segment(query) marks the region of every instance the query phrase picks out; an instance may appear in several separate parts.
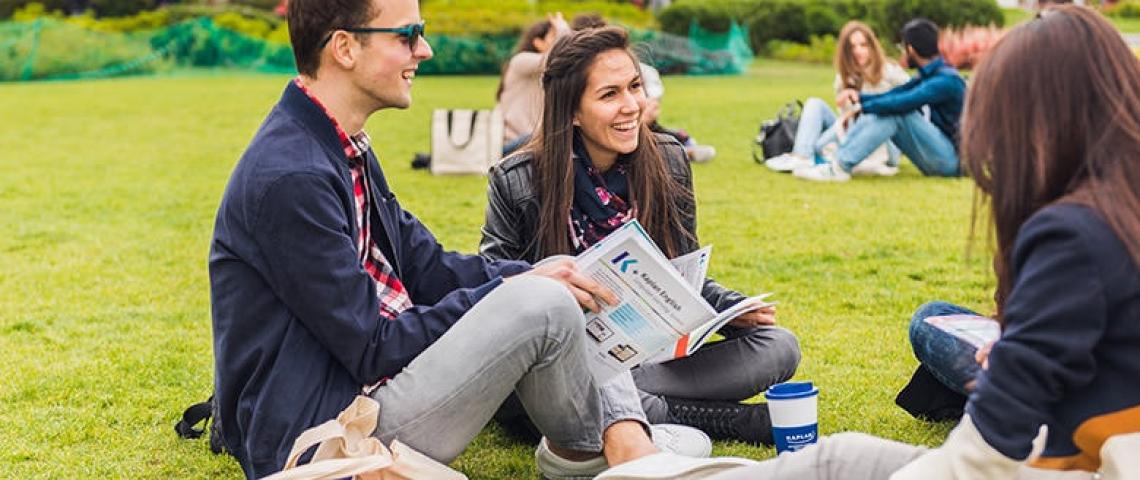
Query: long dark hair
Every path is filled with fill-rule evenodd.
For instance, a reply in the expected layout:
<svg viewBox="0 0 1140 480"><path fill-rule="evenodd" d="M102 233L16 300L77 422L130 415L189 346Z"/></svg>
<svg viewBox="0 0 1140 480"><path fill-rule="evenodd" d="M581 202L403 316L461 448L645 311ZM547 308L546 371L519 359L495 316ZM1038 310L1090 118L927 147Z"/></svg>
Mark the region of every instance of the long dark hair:
<svg viewBox="0 0 1140 480"><path fill-rule="evenodd" d="M537 245L541 256L573 253L569 221L574 188L573 143L575 128L573 124L574 115L578 111L592 65L601 53L613 50L625 51L637 66L637 59L629 49L628 36L622 28L604 27L575 32L559 40L548 54L546 68L543 75L544 105L542 119L531 142L524 148L534 156L534 186L540 200ZM652 133L644 123L640 126L638 148L628 155L630 200L637 210L637 218L667 255L676 256L681 248L675 232L684 232L677 202L691 199L691 192L670 177L661 153Z"/></svg>
<svg viewBox="0 0 1140 480"><path fill-rule="evenodd" d="M995 296L999 318L1013 285L1011 255L1020 226L1039 209L1057 202L1081 203L1097 211L1125 245L1135 265L1140 266L1140 63L1108 20L1087 7L1066 5L1047 9L1041 17L1013 29L994 48L975 73L967 99L962 138L962 156L981 193L980 198L989 198L997 249L994 264L998 284Z"/></svg>
<svg viewBox="0 0 1140 480"><path fill-rule="evenodd" d="M512 54L511 59L515 55L521 52L526 52L539 53L534 44L535 39L546 37L552 25L548 19L532 24L521 36ZM501 71L500 80L495 99L500 100L504 87L503 82L506 76L510 62L510 58L503 65Z"/></svg>

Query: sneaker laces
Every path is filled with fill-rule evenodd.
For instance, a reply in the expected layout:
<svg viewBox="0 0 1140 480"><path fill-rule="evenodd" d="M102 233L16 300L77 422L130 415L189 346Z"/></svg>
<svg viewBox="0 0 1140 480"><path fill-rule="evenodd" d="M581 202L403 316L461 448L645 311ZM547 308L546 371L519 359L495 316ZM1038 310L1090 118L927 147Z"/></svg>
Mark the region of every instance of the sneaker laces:
<svg viewBox="0 0 1140 480"><path fill-rule="evenodd" d="M742 419L744 406L710 405L684 403L676 406L670 413L678 423L694 426L699 428L715 438L738 438L739 434L737 427Z"/></svg>

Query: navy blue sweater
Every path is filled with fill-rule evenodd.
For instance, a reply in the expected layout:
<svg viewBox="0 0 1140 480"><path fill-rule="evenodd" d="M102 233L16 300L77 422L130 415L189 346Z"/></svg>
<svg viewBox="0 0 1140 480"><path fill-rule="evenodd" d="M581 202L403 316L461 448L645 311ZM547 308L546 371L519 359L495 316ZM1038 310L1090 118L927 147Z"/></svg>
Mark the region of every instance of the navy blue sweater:
<svg viewBox="0 0 1140 480"><path fill-rule="evenodd" d="M966 87L965 81L955 69L945 64L943 58L938 58L930 63L918 69L918 74L906 83L881 94L860 94L860 102L864 113L884 115L896 115L909 113L929 105L931 122L948 138L957 146L960 117L963 109Z"/></svg>
<svg viewBox="0 0 1140 480"><path fill-rule="evenodd" d="M398 374L409 362L445 333L467 310L501 282L501 277L527 270L523 262L489 262L479 257L445 252L427 228L402 208L390 190L372 151L368 152L368 172L373 188L372 235L408 291L415 306L388 322L380 316L375 283L362 268L357 256L352 183L347 159L330 119L291 81L278 104L270 113L233 171L218 212L209 258L214 339L216 401L225 444L251 479L280 470L296 436L306 429L335 417L367 385Z"/></svg>
<svg viewBox="0 0 1140 480"><path fill-rule="evenodd" d="M1009 458L1023 459L1030 453L1031 443L1042 423L1049 426L1048 442L1042 456L1033 466L1052 469L1094 471L1099 465L1099 449L1108 435L1140 431L1140 271L1118 237L1093 209L1063 204L1044 208L1029 219L1019 231L1013 255L1014 285L1005 306L1003 335L990 352L988 369L982 373L966 408L986 442Z"/></svg>

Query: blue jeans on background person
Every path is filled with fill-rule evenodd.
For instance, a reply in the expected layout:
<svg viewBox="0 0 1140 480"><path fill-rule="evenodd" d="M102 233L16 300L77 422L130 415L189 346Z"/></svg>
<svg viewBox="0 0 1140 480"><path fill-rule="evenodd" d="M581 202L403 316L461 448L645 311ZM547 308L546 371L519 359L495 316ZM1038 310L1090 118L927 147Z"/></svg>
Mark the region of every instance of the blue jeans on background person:
<svg viewBox="0 0 1140 480"><path fill-rule="evenodd" d="M818 154L828 143L838 142L838 132L837 117L828 104L820 98L812 97L805 101L797 128L792 152L800 157L814 160L816 164L826 163ZM898 165L899 150L896 146L888 142L888 165L894 166Z"/></svg>
<svg viewBox="0 0 1140 480"><path fill-rule="evenodd" d="M836 124L837 117L825 101L814 97L806 100L803 106L799 122L796 131L793 153L803 158L814 158L819 148L828 143L836 141L836 133L832 126Z"/></svg>
<svg viewBox="0 0 1140 480"><path fill-rule="evenodd" d="M966 308L944 302L931 302L920 307L912 317L909 328L909 339L916 358L930 371L932 375L948 388L963 395L970 395L965 386L982 370L975 358L976 348L967 342L924 321L928 317L951 315L969 315L982 316Z"/></svg>
<svg viewBox="0 0 1140 480"><path fill-rule="evenodd" d="M533 134L525 133L513 139L504 143L503 148L503 157L506 157L527 143L531 138Z"/></svg>
<svg viewBox="0 0 1140 480"><path fill-rule="evenodd" d="M910 113L899 115L862 114L849 129L847 137L835 154L835 159L845 171L850 171L884 142L890 140L907 156L925 176L959 176L961 173L958 156L955 146L939 129L919 112L915 111Z"/></svg>

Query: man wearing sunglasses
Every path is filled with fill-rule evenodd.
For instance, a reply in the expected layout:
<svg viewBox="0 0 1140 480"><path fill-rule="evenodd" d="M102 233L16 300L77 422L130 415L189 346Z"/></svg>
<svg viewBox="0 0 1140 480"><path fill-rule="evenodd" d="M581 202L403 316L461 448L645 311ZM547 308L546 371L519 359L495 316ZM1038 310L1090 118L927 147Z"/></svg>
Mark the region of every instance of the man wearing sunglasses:
<svg viewBox="0 0 1140 480"><path fill-rule="evenodd" d="M613 294L579 273L570 259L556 259L533 267L521 262L495 262L444 251L426 227L402 208L386 182L363 128L370 114L385 108L408 108L417 67L432 56L416 0L290 0L288 7L289 28L299 76L290 82L236 166L219 207L209 259L215 359L215 402L222 441L252 479L280 470L295 438L304 430L333 418L359 394L371 395L381 406L376 436L388 444L394 437L435 459L450 463L475 437L509 393L515 390L546 437L536 456L542 473L552 478L591 476L610 466L653 454L659 464L690 468L696 460L660 450L706 456L711 448L707 436L687 427L648 428L629 374L608 385L596 386L586 368L582 308L599 309L599 302L614 302Z"/></svg>

